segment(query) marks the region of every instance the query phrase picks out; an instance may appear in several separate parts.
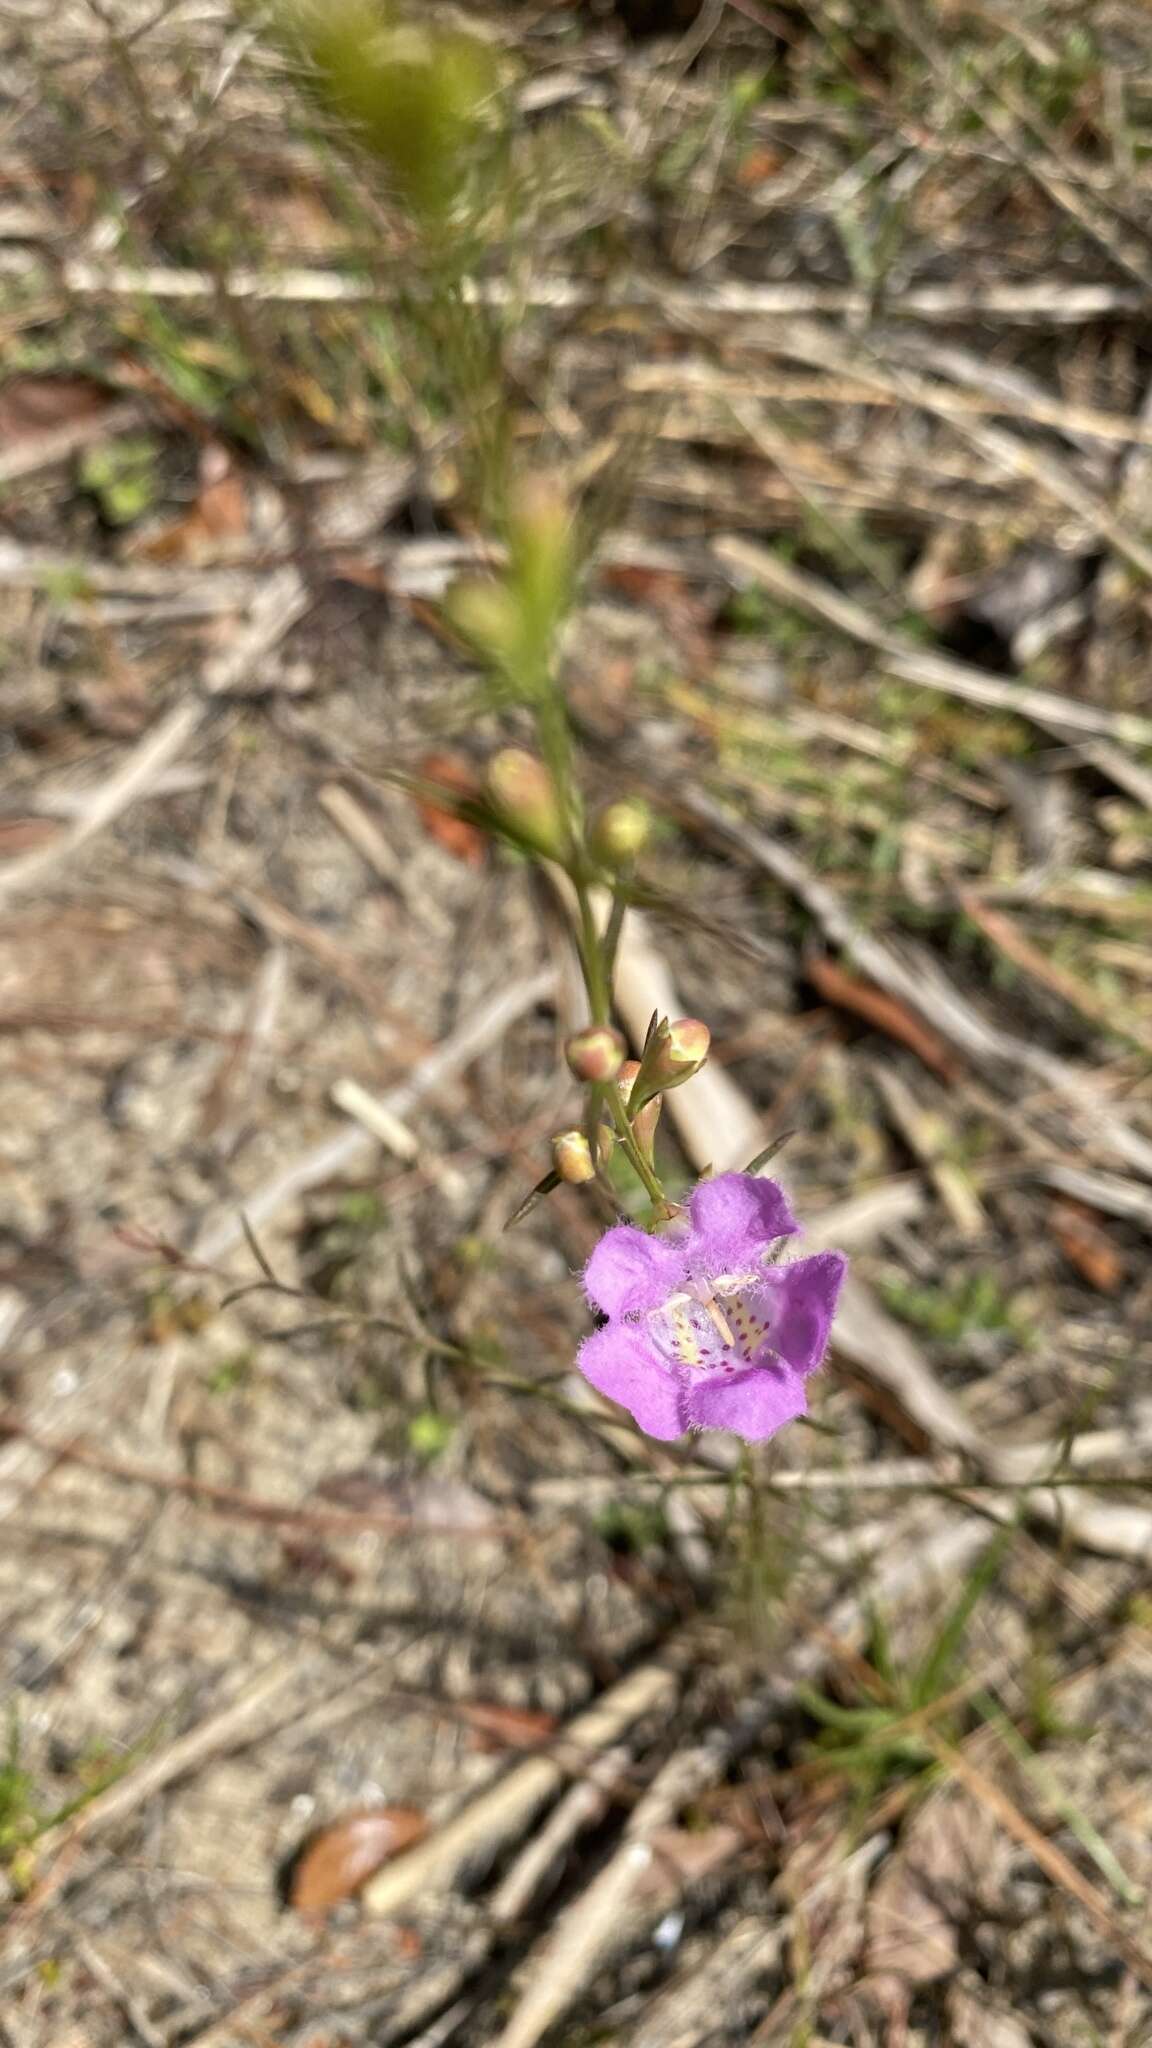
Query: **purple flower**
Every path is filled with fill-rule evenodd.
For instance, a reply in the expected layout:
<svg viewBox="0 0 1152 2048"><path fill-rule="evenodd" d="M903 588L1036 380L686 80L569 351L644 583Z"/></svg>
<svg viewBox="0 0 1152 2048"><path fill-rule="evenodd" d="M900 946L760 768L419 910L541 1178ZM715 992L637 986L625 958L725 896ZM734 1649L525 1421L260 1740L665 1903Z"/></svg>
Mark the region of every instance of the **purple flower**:
<svg viewBox="0 0 1152 2048"><path fill-rule="evenodd" d="M694 1428L723 1427L751 1441L764 1440L807 1410L803 1380L822 1362L846 1262L840 1253L823 1252L785 1264L771 1263L782 1242L800 1229L781 1188L771 1180L730 1172L697 1185L688 1204L689 1224L679 1235L651 1236L628 1224L614 1227L601 1239L584 1270L588 1298L609 1320L582 1344L577 1363L594 1388L627 1408L645 1434L669 1441Z"/></svg>

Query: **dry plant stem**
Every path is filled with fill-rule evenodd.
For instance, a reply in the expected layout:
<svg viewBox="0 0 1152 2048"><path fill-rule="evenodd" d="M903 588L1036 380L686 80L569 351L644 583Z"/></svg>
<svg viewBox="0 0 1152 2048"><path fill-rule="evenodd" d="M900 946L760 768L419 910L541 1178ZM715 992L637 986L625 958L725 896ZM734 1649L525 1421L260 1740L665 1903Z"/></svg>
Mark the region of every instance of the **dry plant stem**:
<svg viewBox="0 0 1152 2048"><path fill-rule="evenodd" d="M563 1855L577 1836L603 1819L626 1779L634 1758L630 1746L619 1743L590 1760L582 1777L568 1789L536 1836L526 1844L488 1904L490 1917L496 1925L510 1924L523 1918L528 1908L553 1882Z"/></svg>
<svg viewBox="0 0 1152 2048"><path fill-rule="evenodd" d="M272 1661L231 1703L161 1749L90 1800L74 1820L62 1822L37 1839L38 1854L49 1856L74 1841L124 1820L158 1792L217 1757L257 1739L275 1725L283 1707L271 1711L292 1682L301 1679L300 1657L295 1651Z"/></svg>
<svg viewBox="0 0 1152 2048"><path fill-rule="evenodd" d="M87 1467L123 1484L147 1488L165 1497L180 1496L200 1503L219 1515L272 1526L303 1528L332 1536L401 1533L417 1530L430 1533L428 1525L412 1515L350 1511L276 1501L184 1473L167 1472L114 1457L77 1442L57 1442L34 1431L19 1420L0 1411L0 1441L15 1437L37 1449L51 1463L71 1463ZM471 1543L488 1538L498 1541L522 1534L505 1521L484 1526L436 1524L435 1534L464 1538ZM429 1338L413 1332L412 1341L415 1347L430 1345ZM437 1346L456 1355L456 1347Z"/></svg>
<svg viewBox="0 0 1152 2048"><path fill-rule="evenodd" d="M92 792L84 811L69 828L47 846L0 867L0 905L47 879L94 837L111 824L140 797L148 792L195 736L206 715L204 705L187 699L161 717L100 787Z"/></svg>
<svg viewBox="0 0 1152 2048"><path fill-rule="evenodd" d="M900 953L863 930L834 889L820 879L796 853L731 813L703 793L694 792L681 799L684 811L737 847L802 903L828 938L872 981L926 1018L956 1049L977 1064L1026 1074L1051 1091L1074 1117L1073 1150L1106 1148L1148 1178L1152 1178L1152 1142L1112 1112L1097 1082L1065 1059L1015 1037L988 1021L934 964L905 948Z"/></svg>
<svg viewBox="0 0 1152 2048"><path fill-rule="evenodd" d="M672 1753L633 1812L618 1850L528 1958L525 1991L494 2048L531 2048L570 2009L624 1934L633 1931L637 1886L654 1860L653 1837L691 1801L718 1782L732 1763L787 1706L797 1680L811 1678L824 1664L829 1654L822 1636L807 1636L782 1649L772 1678L745 1699L733 1718L696 1744ZM987 1539L978 1526L943 1519L934 1534L916 1552L881 1571L870 1589L870 1602L852 1595L836 1608L833 1635L861 1639L873 1601L887 1605L940 1572L958 1572Z"/></svg>
<svg viewBox="0 0 1152 2048"><path fill-rule="evenodd" d="M550 1749L515 1767L425 1841L370 1882L364 1893L365 1909L376 1916L397 1912L411 1900L450 1888L469 1864L488 1861L570 1777L583 1771L588 1759L613 1746L633 1723L672 1704L694 1649L695 1636L687 1630L657 1659L638 1668L568 1725Z"/></svg>
<svg viewBox="0 0 1152 2048"><path fill-rule="evenodd" d="M893 676L932 690L1031 719L1046 729L1054 725L1070 732L1102 735L1136 746L1152 745L1152 719L1114 712L988 674L943 655L925 652L903 635L884 626L862 606L816 578L793 568L768 550L738 536L723 536L714 543L715 557L726 570L762 585L779 597L876 651L882 667Z"/></svg>
<svg viewBox="0 0 1152 2048"><path fill-rule="evenodd" d="M153 725L104 784L93 792L84 811L59 839L22 859L0 867L0 904L42 881L124 813L133 802L150 791L207 720L208 706L190 697L177 704ZM284 569L256 588L246 623L223 652L205 669L203 688L209 697L226 695L238 689L307 608L307 593L296 569Z"/></svg>
<svg viewBox="0 0 1152 2048"><path fill-rule="evenodd" d="M952 1744L928 1726L923 1735L947 1770L983 1805L989 1809L1009 1834L1022 1845L1052 1882L1077 1900L1102 1936L1109 1942L1146 1987L1152 1990L1152 1954L1128 1933L1112 1910L1107 1898L1034 1823L1025 1816L1001 1786Z"/></svg>
<svg viewBox="0 0 1152 2048"><path fill-rule="evenodd" d="M437 1047L402 1081L378 1098L386 1114L403 1120L413 1108L459 1074L521 1016L551 995L556 981L552 968L505 988L475 1011L458 1030ZM306 1153L243 1201L243 1214L256 1231L311 1188L369 1163L379 1150L379 1140L358 1126L326 1141ZM189 1254L200 1263L215 1264L244 1239L244 1225L237 1211L203 1227Z"/></svg>
<svg viewBox="0 0 1152 2048"><path fill-rule="evenodd" d="M865 323L875 310L870 292L850 287L732 281L647 288L634 281L605 290L562 277L537 276L524 288L495 279L463 281L462 296L470 304L555 311L651 308L659 316L697 322L705 318L758 320L777 316L820 315ZM44 270L45 280L79 296L138 296L161 299L215 298L223 284L229 298L304 304L385 303L396 294L388 285L342 275L336 271L298 267L258 270L239 267L222 280L208 271L161 265L131 266L72 260L51 271L23 253L6 253L0 263L0 274L31 280ZM1136 285L1049 283L1030 281L977 288L955 285L920 286L885 298L889 316L949 325L966 320L993 319L1012 324L1078 326L1091 320L1144 310L1148 293Z"/></svg>

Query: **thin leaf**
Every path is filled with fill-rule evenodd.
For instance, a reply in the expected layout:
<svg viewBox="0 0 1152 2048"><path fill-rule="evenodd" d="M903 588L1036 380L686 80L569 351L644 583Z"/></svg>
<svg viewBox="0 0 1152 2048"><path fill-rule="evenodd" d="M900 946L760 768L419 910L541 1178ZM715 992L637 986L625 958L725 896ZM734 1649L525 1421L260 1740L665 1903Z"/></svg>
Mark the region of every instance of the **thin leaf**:
<svg viewBox="0 0 1152 2048"><path fill-rule="evenodd" d="M509 1230L523 1219L545 1195L555 1190L561 1183L561 1176L554 1171L549 1171L533 1188L503 1226L505 1231Z"/></svg>
<svg viewBox="0 0 1152 2048"><path fill-rule="evenodd" d="M240 1210L239 1215L240 1224L247 1245L256 1263L267 1281L272 1285L278 1287L282 1285L257 1239L253 1228L244 1210Z"/></svg>
<svg viewBox="0 0 1152 2048"><path fill-rule="evenodd" d="M1090 1820L1062 1789L1055 1776L1035 1753L994 1699L986 1693L976 1693L973 1702L1012 1756L1035 1782L1119 1897L1130 1906L1141 1906L1145 1895L1122 1868L1111 1849Z"/></svg>
<svg viewBox="0 0 1152 2048"><path fill-rule="evenodd" d="M627 903L625 892L621 884L617 884L614 891L611 913L608 924L601 940L601 948L605 981L610 991L612 987L615 962Z"/></svg>
<svg viewBox="0 0 1152 2048"><path fill-rule="evenodd" d="M749 1175L756 1175L772 1158L776 1156L796 1133L791 1129L780 1134L763 1149L743 1171Z"/></svg>
<svg viewBox="0 0 1152 2048"><path fill-rule="evenodd" d="M976 1562L951 1610L947 1613L912 1681L910 1698L914 1707L927 1705L946 1689L967 1628L977 1604L999 1572L1005 1551L1014 1531L1010 1525L998 1533Z"/></svg>
<svg viewBox="0 0 1152 2048"><path fill-rule="evenodd" d="M894 1717L891 1709L883 1706L869 1706L843 1705L806 1686L798 1685L794 1695L810 1715L826 1727L846 1733L860 1735L870 1731L879 1731L890 1725Z"/></svg>

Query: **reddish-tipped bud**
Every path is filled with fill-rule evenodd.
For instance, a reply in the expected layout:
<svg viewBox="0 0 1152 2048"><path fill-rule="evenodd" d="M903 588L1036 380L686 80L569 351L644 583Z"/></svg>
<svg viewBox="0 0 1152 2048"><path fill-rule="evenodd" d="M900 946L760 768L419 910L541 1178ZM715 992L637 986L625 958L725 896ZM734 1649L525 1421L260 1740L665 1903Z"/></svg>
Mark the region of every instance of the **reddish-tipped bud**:
<svg viewBox="0 0 1152 2048"><path fill-rule="evenodd" d="M621 1034L612 1027L603 1025L590 1027L569 1037L564 1048L571 1072L579 1080L586 1083L609 1083L619 1075L625 1056L625 1045Z"/></svg>
<svg viewBox="0 0 1152 2048"><path fill-rule="evenodd" d="M637 1080L641 1072L641 1063L631 1059L620 1070L619 1081L622 1097L634 1133L645 1155L651 1159L656 1130L663 1102L659 1095L652 1096L633 1113L632 1099Z"/></svg>
<svg viewBox="0 0 1152 2048"><path fill-rule="evenodd" d="M532 755L520 748L506 748L497 753L488 764L487 781L489 793L503 821L514 835L550 858L562 858L565 851L565 831L556 789L544 765Z"/></svg>
<svg viewBox="0 0 1152 2048"><path fill-rule="evenodd" d="M589 836L589 845L594 857L605 866L614 869L625 865L635 859L648 840L651 828L651 815L647 805L641 799L624 799L606 806L593 821Z"/></svg>
<svg viewBox="0 0 1152 2048"><path fill-rule="evenodd" d="M711 1036L709 1028L700 1019L684 1018L667 1025L664 1037L663 1068L667 1070L669 1085L688 1077L688 1071L694 1072L704 1063L710 1050Z"/></svg>
<svg viewBox="0 0 1152 2048"><path fill-rule="evenodd" d="M639 1103L692 1077L703 1065L709 1052L711 1040L708 1027L698 1019L684 1018L670 1024L665 1018L658 1022L645 1047L634 1092Z"/></svg>
<svg viewBox="0 0 1152 2048"><path fill-rule="evenodd" d="M596 1170L587 1137L576 1128L558 1133L552 1141L553 1168L561 1180L568 1184L577 1185L594 1178Z"/></svg>

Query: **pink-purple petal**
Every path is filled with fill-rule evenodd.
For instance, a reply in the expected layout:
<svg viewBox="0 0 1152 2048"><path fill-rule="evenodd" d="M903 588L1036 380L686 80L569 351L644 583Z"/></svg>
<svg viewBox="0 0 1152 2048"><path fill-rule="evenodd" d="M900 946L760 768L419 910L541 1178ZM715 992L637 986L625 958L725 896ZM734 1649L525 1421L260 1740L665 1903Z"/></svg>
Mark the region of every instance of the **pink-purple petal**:
<svg viewBox="0 0 1152 2048"><path fill-rule="evenodd" d="M800 1229L782 1189L775 1181L741 1173L729 1173L698 1183L688 1203L692 1229L688 1245L689 1261L696 1272L712 1274L757 1268L772 1241L795 1234Z"/></svg>
<svg viewBox="0 0 1152 2048"><path fill-rule="evenodd" d="M836 1252L822 1252L766 1272L756 1295L769 1323L766 1351L780 1358L795 1374L806 1375L819 1368L825 1355L836 1304L847 1267L845 1256Z"/></svg>
<svg viewBox="0 0 1152 2048"><path fill-rule="evenodd" d="M726 1429L751 1442L766 1440L791 1421L808 1412L803 1380L782 1366L754 1367L739 1374L710 1377L689 1390L687 1397L688 1418L693 1427Z"/></svg>
<svg viewBox="0 0 1152 2048"><path fill-rule="evenodd" d="M653 1310L681 1285L685 1270L684 1245L647 1234L632 1225L620 1225L609 1229L597 1244L584 1271L584 1286L591 1303L609 1316L621 1316Z"/></svg>
<svg viewBox="0 0 1152 2048"><path fill-rule="evenodd" d="M639 1329L617 1323L600 1329L585 1340L577 1353L577 1366L595 1389L629 1410L640 1429L653 1438L670 1441L682 1436L688 1426L682 1389L651 1350Z"/></svg>

